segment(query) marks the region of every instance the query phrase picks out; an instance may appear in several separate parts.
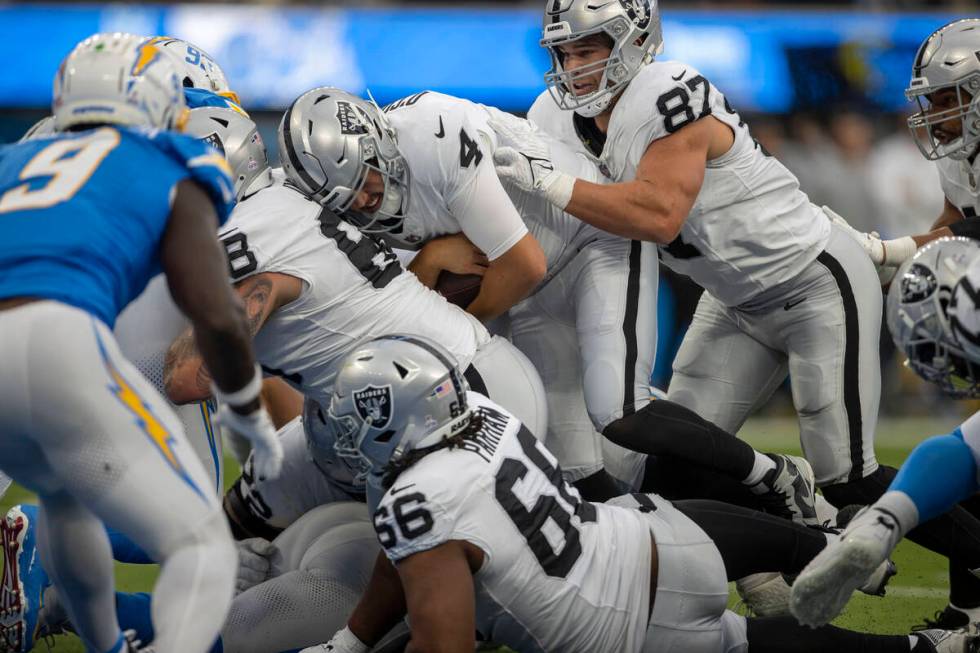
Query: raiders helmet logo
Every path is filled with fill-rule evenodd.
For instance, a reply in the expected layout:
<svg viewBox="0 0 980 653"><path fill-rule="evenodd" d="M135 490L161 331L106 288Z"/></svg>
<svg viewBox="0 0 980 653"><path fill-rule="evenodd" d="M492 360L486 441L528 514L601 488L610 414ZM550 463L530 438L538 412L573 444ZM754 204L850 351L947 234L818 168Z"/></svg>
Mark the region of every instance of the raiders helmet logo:
<svg viewBox="0 0 980 653"><path fill-rule="evenodd" d="M650 24L653 11L650 0L619 0L628 17L635 25L639 29L644 29Z"/></svg>
<svg viewBox="0 0 980 653"><path fill-rule="evenodd" d="M935 275L928 267L919 263L914 263L901 279L900 296L902 303L917 303L926 300L935 292L938 284Z"/></svg>
<svg viewBox="0 0 980 653"><path fill-rule="evenodd" d="M390 384L382 387L370 385L355 391L352 395L358 415L374 429L384 429L390 424L392 416L392 390Z"/></svg>
<svg viewBox="0 0 980 653"><path fill-rule="evenodd" d="M366 134L368 130L355 108L348 102L341 101L337 103L337 117L340 127L341 133L347 135Z"/></svg>
<svg viewBox="0 0 980 653"><path fill-rule="evenodd" d="M225 151L222 143L217 133L213 133L202 139L206 144L217 150L219 154L224 157L225 155Z"/></svg>

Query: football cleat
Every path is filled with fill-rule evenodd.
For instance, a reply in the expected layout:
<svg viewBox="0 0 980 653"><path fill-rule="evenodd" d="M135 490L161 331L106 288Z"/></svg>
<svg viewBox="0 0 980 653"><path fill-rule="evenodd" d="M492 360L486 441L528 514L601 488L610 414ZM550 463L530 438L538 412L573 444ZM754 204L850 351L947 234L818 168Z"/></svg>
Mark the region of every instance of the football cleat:
<svg viewBox="0 0 980 653"><path fill-rule="evenodd" d="M970 626L970 616L964 612L951 605L947 605L942 611L936 611L932 618L925 618L923 623L912 627L912 631L921 631L934 629L951 630L958 630Z"/></svg>
<svg viewBox="0 0 980 653"><path fill-rule="evenodd" d="M882 568L900 538L899 526L892 513L873 507L858 514L841 534L839 540L829 543L799 574L792 588L790 603L790 611L802 624L814 627L822 626L837 616L844 607L855 589L874 589L875 584L883 585L894 571Z"/></svg>
<svg viewBox="0 0 980 653"><path fill-rule="evenodd" d="M961 631L953 631L937 629L930 629L911 633L917 641L911 653L980 653L980 636L973 632Z"/></svg>
<svg viewBox="0 0 980 653"><path fill-rule="evenodd" d="M758 496L758 500L762 503L765 512L788 519L807 526L815 526L819 525L815 503L815 480L812 468L804 458L781 454L767 454L776 464L775 468L766 473L761 481L750 487L751 491Z"/></svg>
<svg viewBox="0 0 980 653"><path fill-rule="evenodd" d="M736 581L736 590L741 600L738 607L749 616L766 617L784 616L789 614L790 587L785 580L782 574L775 572L765 572L748 575Z"/></svg>
<svg viewBox="0 0 980 653"><path fill-rule="evenodd" d="M30 505L18 505L11 508L0 523L0 539L3 549L3 575L0 584L0 653L22 653L32 650L39 628L39 615L44 591L50 582L40 563L36 547L36 531L34 523L37 519L38 507Z"/></svg>

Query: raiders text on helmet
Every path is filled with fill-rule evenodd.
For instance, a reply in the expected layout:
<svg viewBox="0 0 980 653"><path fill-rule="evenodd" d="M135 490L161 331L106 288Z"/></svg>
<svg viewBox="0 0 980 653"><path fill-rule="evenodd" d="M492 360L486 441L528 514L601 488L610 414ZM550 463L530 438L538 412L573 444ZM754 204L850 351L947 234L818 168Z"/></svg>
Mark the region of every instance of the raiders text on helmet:
<svg viewBox="0 0 980 653"><path fill-rule="evenodd" d="M399 461L412 451L434 445L460 432L468 425L471 412L466 397L468 386L448 351L433 341L417 336L391 335L372 339L360 345L345 359L337 376L328 418L333 424L338 455L351 459L358 466L360 479L369 473L380 474L390 463Z"/></svg>
<svg viewBox="0 0 980 653"><path fill-rule="evenodd" d="M408 203L409 173L406 161L398 150L395 134L380 109L372 103L336 88L322 87L309 91L298 98L285 113L279 128L279 144L283 167L291 182L311 198L354 224L363 231L379 233L400 230ZM370 171L378 172L384 184L384 195L376 210L370 213L355 211L350 207L364 186Z"/></svg>
<svg viewBox="0 0 980 653"><path fill-rule="evenodd" d="M590 117L600 114L643 67L662 51L663 43L660 17L656 0L546 0L541 45L549 50L553 66L544 78L553 97L560 107ZM603 34L611 39L612 47L609 57L588 66L572 70L564 70L563 57L558 46L595 34ZM591 75L602 70L602 77L598 89L587 94L576 96L572 91L573 82L585 75Z"/></svg>

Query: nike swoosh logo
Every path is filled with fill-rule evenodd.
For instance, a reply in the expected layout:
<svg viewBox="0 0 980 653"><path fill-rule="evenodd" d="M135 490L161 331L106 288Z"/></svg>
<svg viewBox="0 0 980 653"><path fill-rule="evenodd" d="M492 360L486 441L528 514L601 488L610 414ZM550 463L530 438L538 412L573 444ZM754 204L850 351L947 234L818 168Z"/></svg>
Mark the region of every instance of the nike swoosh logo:
<svg viewBox="0 0 980 653"><path fill-rule="evenodd" d="M683 78L686 73L686 68L685 70L681 72L678 76L672 76L673 81L679 81Z"/></svg>
<svg viewBox="0 0 980 653"><path fill-rule="evenodd" d="M442 116L440 114L439 119L439 131L435 134L436 138L442 139L445 135L445 133Z"/></svg>
<svg viewBox="0 0 980 653"><path fill-rule="evenodd" d="M405 490L415 486L415 482L398 488L393 488L389 491L391 495L395 495Z"/></svg>
<svg viewBox="0 0 980 653"><path fill-rule="evenodd" d="M784 306L784 310L788 311L789 310L805 301L808 297L804 297L794 302L787 302Z"/></svg>
<svg viewBox="0 0 980 653"><path fill-rule="evenodd" d="M589 4L585 7L590 10L598 10L610 5L617 1L615 0L611 0L597 5Z"/></svg>

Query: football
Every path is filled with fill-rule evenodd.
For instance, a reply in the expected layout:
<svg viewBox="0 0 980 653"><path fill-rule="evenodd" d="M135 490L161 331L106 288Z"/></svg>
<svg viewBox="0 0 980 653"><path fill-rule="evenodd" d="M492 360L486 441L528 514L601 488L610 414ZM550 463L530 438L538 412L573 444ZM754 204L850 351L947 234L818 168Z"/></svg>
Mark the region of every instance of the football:
<svg viewBox="0 0 980 653"><path fill-rule="evenodd" d="M482 280L481 275L462 275L443 270L438 277L435 290L453 304L465 309L477 297L480 291Z"/></svg>

